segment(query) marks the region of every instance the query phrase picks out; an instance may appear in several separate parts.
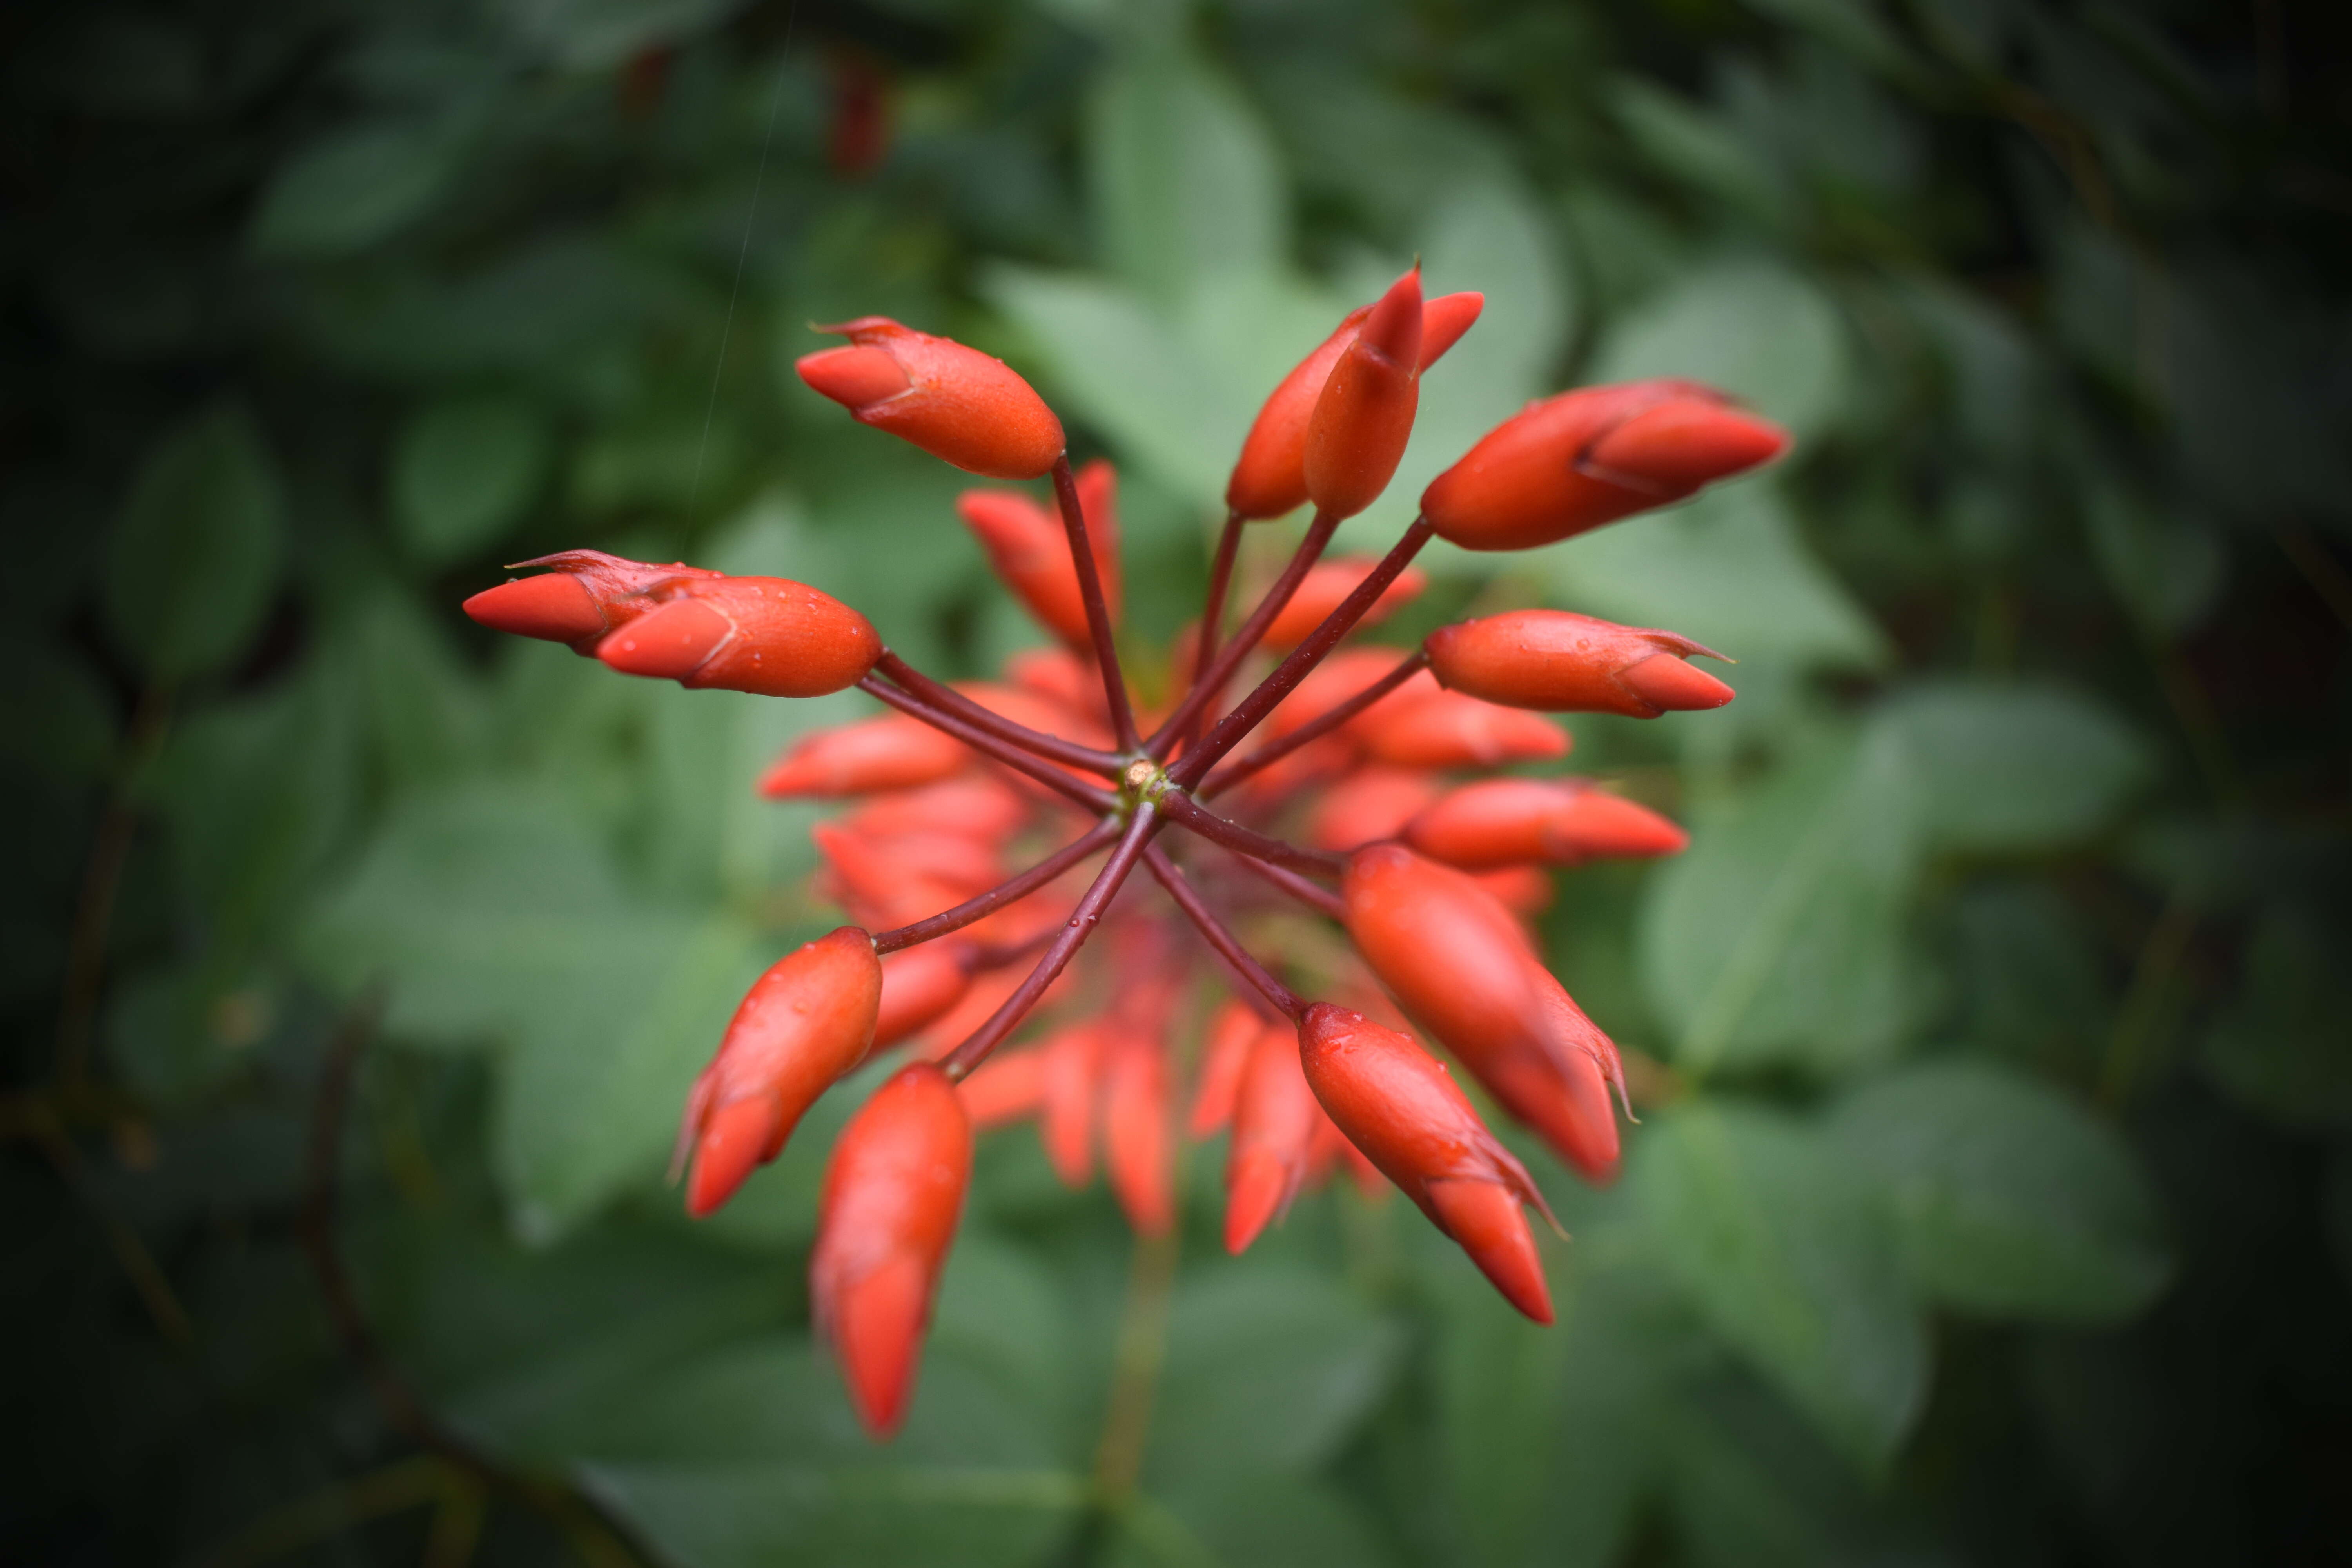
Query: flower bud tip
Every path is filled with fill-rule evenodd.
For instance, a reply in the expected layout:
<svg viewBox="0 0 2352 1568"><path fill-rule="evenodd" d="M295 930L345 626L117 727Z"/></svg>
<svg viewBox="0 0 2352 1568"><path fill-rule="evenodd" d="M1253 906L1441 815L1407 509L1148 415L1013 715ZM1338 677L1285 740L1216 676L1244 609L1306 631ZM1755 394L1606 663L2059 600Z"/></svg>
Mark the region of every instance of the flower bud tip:
<svg viewBox="0 0 2352 1568"><path fill-rule="evenodd" d="M694 598L680 598L670 601L633 622L598 645L597 656L615 671L648 678L683 679L706 664L736 629L732 622L719 611Z"/></svg>
<svg viewBox="0 0 2352 1568"><path fill-rule="evenodd" d="M1229 1254L1237 1256L1244 1252L1286 1205L1291 1187L1290 1174L1279 1159L1265 1150L1243 1151L1234 1156L1227 1177L1228 1195L1224 1225L1224 1244Z"/></svg>
<svg viewBox="0 0 2352 1568"><path fill-rule="evenodd" d="M1547 1326L1554 1322L1554 1313L1540 1260L1517 1196L1497 1183L1471 1179L1440 1179L1426 1185L1431 1205L1449 1234L1512 1306L1533 1321Z"/></svg>
<svg viewBox="0 0 2352 1568"><path fill-rule="evenodd" d="M800 357L794 367L805 384L822 395L851 409L866 408L908 391L912 383L893 356L882 349L851 345L827 349Z"/></svg>
<svg viewBox="0 0 2352 1568"><path fill-rule="evenodd" d="M1727 683L1670 653L1660 652L1626 668L1618 677L1622 684L1648 702L1662 710L1679 711L1718 708L1731 701L1736 692Z"/></svg>
<svg viewBox="0 0 2352 1568"><path fill-rule="evenodd" d="M782 1119L782 1107L773 1094L759 1094L732 1101L712 1111L697 1142L687 1195L687 1210L692 1217L702 1219L717 1210L735 1193L764 1157Z"/></svg>
<svg viewBox="0 0 2352 1568"><path fill-rule="evenodd" d="M606 619L583 584L569 573L556 572L532 577L510 580L465 599L462 608L470 618L492 630L570 644L604 631Z"/></svg>

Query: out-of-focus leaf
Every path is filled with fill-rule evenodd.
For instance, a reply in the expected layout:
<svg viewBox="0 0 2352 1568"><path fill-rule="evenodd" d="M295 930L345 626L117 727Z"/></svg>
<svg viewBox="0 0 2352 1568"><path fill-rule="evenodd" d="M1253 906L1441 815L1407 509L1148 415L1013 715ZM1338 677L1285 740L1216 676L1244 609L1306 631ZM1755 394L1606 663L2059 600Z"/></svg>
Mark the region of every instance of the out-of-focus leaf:
<svg viewBox="0 0 2352 1568"><path fill-rule="evenodd" d="M170 829L173 860L206 938L231 953L247 953L261 937L283 930L356 824L361 785L357 692L344 671L322 660L268 694L205 710L179 726L146 784Z"/></svg>
<svg viewBox="0 0 2352 1568"><path fill-rule="evenodd" d="M1884 1467L1916 1417L1925 1396L1928 1358L1924 1321L1906 1286L1886 1219L1873 1200L1865 1173L1824 1133L1760 1110L1695 1102L1654 1121L1636 1142L1628 1180L1664 1258L1717 1334L1738 1350L1847 1456L1869 1468Z"/></svg>
<svg viewBox="0 0 2352 1568"><path fill-rule="evenodd" d="M1196 1485L1133 1499L1119 1517L1119 1548L1107 1559L1110 1568L1151 1568L1155 1565L1277 1563L1303 1568L1388 1568L1395 1555L1356 1502L1336 1488L1302 1476L1272 1472L1232 1476L1214 1485Z"/></svg>
<svg viewBox="0 0 2352 1568"><path fill-rule="evenodd" d="M383 975L391 983L390 1029L405 1037L446 1047L504 1044L493 1152L520 1235L549 1240L590 1215L621 1187L656 1170L672 1141L686 1089L771 946L736 921L629 898L597 840L527 786L485 784L420 799L392 818L353 872L315 914L302 945L312 964L347 988Z"/></svg>
<svg viewBox="0 0 2352 1568"><path fill-rule="evenodd" d="M1267 1264L1208 1272L1180 1288L1170 1320L1167 1359L1146 1455L1146 1488L1174 1492L1220 1485L1270 1469L1300 1472L1329 1458L1385 1390L1402 1348L1399 1329L1328 1278Z"/></svg>
<svg viewBox="0 0 2352 1568"><path fill-rule="evenodd" d="M2216 534L2187 520L2159 513L2116 487L2096 489L2086 500L2085 518L2094 554L2112 590L2141 625L2155 633L2170 637L2192 629L2210 611L2224 584L2226 556Z"/></svg>
<svg viewBox="0 0 2352 1568"><path fill-rule="evenodd" d="M1874 1173L1894 1215L1906 1269L1920 1291L1937 1301L1991 1315L2084 1321L2127 1316L2146 1305L2168 1279L2171 1265L2151 1194L2129 1148L2113 1130L2029 1079L1979 1060L1957 1059L1913 1068L1862 1088L1840 1103L1832 1125L1838 1136Z"/></svg>
<svg viewBox="0 0 2352 1568"><path fill-rule="evenodd" d="M1164 301L1181 300L1203 278L1221 270L1265 271L1280 262L1286 242L1287 198L1276 153L1248 104L1232 86L1201 61L1171 47L1132 50L1098 79L1088 104L1088 174L1102 252L1112 268L1144 294Z"/></svg>
<svg viewBox="0 0 2352 1568"><path fill-rule="evenodd" d="M1611 106L1645 155L1676 178L1775 228L1786 226L1793 200L1785 174L1718 115L1638 76L1619 79L1610 96Z"/></svg>
<svg viewBox="0 0 2352 1568"><path fill-rule="evenodd" d="M1790 428L1801 443L1822 433L1848 395L1850 353L1840 309L1814 282L1777 264L1759 260L1730 260L1696 270L1613 330L1604 342L1589 379L1601 383L1673 375L1701 381L1739 396Z"/></svg>
<svg viewBox="0 0 2352 1568"><path fill-rule="evenodd" d="M326 658L365 699L362 711L380 770L395 788L411 788L442 780L486 761L489 748L490 706L476 679L462 663L446 633L405 594L386 586L370 592L330 635Z"/></svg>
<svg viewBox="0 0 2352 1568"><path fill-rule="evenodd" d="M436 201L460 166L470 139L469 126L457 119L402 117L356 124L338 131L294 153L272 176L254 221L250 241L258 254L278 258L311 258L346 255L383 240L421 216Z"/></svg>
<svg viewBox="0 0 2352 1568"><path fill-rule="evenodd" d="M1811 33L1862 64L1891 75L1916 73L1919 68L1907 48L1866 0L1748 0L1749 7L1763 16Z"/></svg>
<svg viewBox="0 0 2352 1568"><path fill-rule="evenodd" d="M585 73L615 66L641 51L679 42L712 29L740 6L741 0L501 0L489 9L500 15L519 42L562 68Z"/></svg>
<svg viewBox="0 0 2352 1568"><path fill-rule="evenodd" d="M1557 605L1630 624L1670 627L1737 658L1766 658L1813 666L1867 668L1884 661L1887 649L1881 632L1803 542L1776 489L1750 480L1731 485L1668 512L1640 516L1551 547L1535 557Z"/></svg>
<svg viewBox="0 0 2352 1568"><path fill-rule="evenodd" d="M587 1470L590 1486L635 1523L668 1559L687 1568L925 1568L947 1561L981 1568L1038 1563L1075 1524L1088 1499L1084 1478L1052 1468L1017 1468L982 1463L949 1466L877 1463L835 1467L732 1463L704 1467L598 1465Z"/></svg>
<svg viewBox="0 0 2352 1568"><path fill-rule="evenodd" d="M393 513L409 547L425 564L438 566L475 552L502 538L536 497L548 468L551 435L545 416L534 404L512 396L479 395L440 401L420 411L404 426L393 452L391 479Z"/></svg>
<svg viewBox="0 0 2352 1568"><path fill-rule="evenodd" d="M0 667L10 673L0 691L0 754L59 782L82 783L103 777L116 752L119 723L107 693L85 664L47 646L11 638L0 643Z"/></svg>
<svg viewBox="0 0 2352 1568"><path fill-rule="evenodd" d="M1948 680L1917 685L1891 699L1876 714L1867 745L1900 757L1923 835L1934 847L1979 852L2020 852L2051 848L2078 840L2099 828L2153 769L2144 742L2106 709L2071 690L2047 685Z"/></svg>
<svg viewBox="0 0 2352 1568"><path fill-rule="evenodd" d="M1806 755L1745 795L1704 811L1693 825L1691 847L1651 879L1638 930L1637 952L1652 1004L1676 1034L1675 1060L1688 1070L1792 1061L1826 1073L1847 1069L1885 1054L1916 1019L1921 999L1904 926L1916 860L1916 782L1901 760L1882 749L1824 739L1810 743Z"/></svg>
<svg viewBox="0 0 2352 1568"><path fill-rule="evenodd" d="M104 604L113 633L135 655L150 679L169 683L216 672L241 652L268 608L282 567L285 505L278 470L259 429L245 410L220 403L174 426L146 454L110 541Z"/></svg>
<svg viewBox="0 0 2352 1568"><path fill-rule="evenodd" d="M2352 984L2347 984L2342 931L2312 911L2290 908L2271 910L2259 922L2248 949L2245 989L2237 1002L2214 1022L2204 1041L2201 1059L2207 1071L2239 1101L2290 1125L2329 1125L2352 1121Z"/></svg>

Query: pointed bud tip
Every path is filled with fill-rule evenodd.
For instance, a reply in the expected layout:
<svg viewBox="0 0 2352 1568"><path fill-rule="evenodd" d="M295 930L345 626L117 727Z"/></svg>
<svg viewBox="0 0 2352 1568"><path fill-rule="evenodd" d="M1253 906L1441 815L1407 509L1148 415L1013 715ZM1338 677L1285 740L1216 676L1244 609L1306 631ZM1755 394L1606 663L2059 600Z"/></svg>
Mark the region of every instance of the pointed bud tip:
<svg viewBox="0 0 2352 1568"><path fill-rule="evenodd" d="M1419 263L1398 279L1377 302L1359 331L1359 342L1399 364L1419 369L1423 344L1423 303Z"/></svg>
<svg viewBox="0 0 2352 1568"><path fill-rule="evenodd" d="M1426 1191L1446 1230L1512 1306L1533 1321L1549 1327L1555 1320L1544 1271L1517 1196L1496 1183L1473 1179L1443 1179L1430 1182Z"/></svg>
<svg viewBox="0 0 2352 1568"><path fill-rule="evenodd" d="M1619 673L1619 681L1641 698L1661 710L1675 711L1696 710L1718 708L1731 701L1737 693L1725 682L1673 654L1662 652L1638 661Z"/></svg>
<svg viewBox="0 0 2352 1568"><path fill-rule="evenodd" d="M918 1258L896 1257L843 1288L827 1308L829 1331L852 1404L862 1425L878 1441L893 1437L903 1424L912 1391L914 1368L929 1310L926 1273Z"/></svg>
<svg viewBox="0 0 2352 1568"><path fill-rule="evenodd" d="M772 1095L755 1095L723 1104L709 1114L697 1141L686 1200L688 1215L699 1219L713 1214L730 1199L761 1162L782 1112Z"/></svg>
<svg viewBox="0 0 2352 1568"><path fill-rule="evenodd" d="M820 351L802 357L795 363L796 372L810 388L856 412L907 392L912 384L893 356L883 349L853 345Z"/></svg>
<svg viewBox="0 0 2352 1568"><path fill-rule="evenodd" d="M713 607L693 598L674 599L631 623L598 645L597 657L617 672L648 678L685 680L710 658L735 630L732 621Z"/></svg>
<svg viewBox="0 0 2352 1568"><path fill-rule="evenodd" d="M585 586L569 573L554 572L541 575L512 580L470 596L463 604L464 612L476 622L496 631L570 644L604 632L607 621Z"/></svg>
<svg viewBox="0 0 2352 1568"><path fill-rule="evenodd" d="M1289 1184L1281 1162L1265 1150L1251 1150L1235 1155L1228 1178L1228 1197L1224 1224L1224 1244L1229 1254L1238 1256L1248 1247L1274 1218L1284 1202Z"/></svg>

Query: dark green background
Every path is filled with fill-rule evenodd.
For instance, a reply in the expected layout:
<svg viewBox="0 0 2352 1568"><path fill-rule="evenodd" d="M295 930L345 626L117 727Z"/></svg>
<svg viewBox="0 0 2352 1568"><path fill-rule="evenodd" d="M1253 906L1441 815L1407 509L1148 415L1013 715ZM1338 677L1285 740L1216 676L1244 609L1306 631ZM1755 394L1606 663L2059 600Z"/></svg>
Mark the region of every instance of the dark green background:
<svg viewBox="0 0 2352 1568"><path fill-rule="evenodd" d="M0 1005L9 1024L1 1554L15 1562L1342 1564L2334 1563L2352 1552L2352 972L2346 940L2352 123L2342 14L2319 1L1663 0L1591 5L647 0L16 5L0 24L5 81L5 591ZM1721 713L1579 723L1576 759L1694 826L1678 862L1573 873L1547 927L1558 970L1605 1028L1666 1068L1611 1193L1535 1162L1576 1241L1547 1246L1562 1326L1527 1328L1407 1205L1316 1196L1239 1263L1215 1247L1217 1146L1198 1152L1139 1490L1093 1487L1130 1246L1107 1196L1063 1193L1022 1131L987 1143L909 1429L887 1450L861 1439L806 1329L803 1257L838 1094L720 1220L690 1228L659 1178L680 1095L750 973L826 917L806 896L808 810L755 801L753 771L798 730L859 712L625 681L554 647L492 645L455 607L512 560L573 544L804 578L857 605L925 668L971 676L1033 640L948 509L961 476L847 421L790 377L811 321L880 310L1007 355L1125 475L1131 629L1141 646L1191 613L1224 467L1258 397L1336 316L1418 253L1433 289L1485 289L1488 317L1424 385L1423 426L1392 496L1342 542L1380 548L1428 475L1524 399L1575 381L1673 373L1717 381L1794 429L1794 458L1687 508L1507 559L1436 551L1407 636L1468 605L1551 603L1691 634L1739 658ZM342 1135L337 1231L361 1306L442 1440L381 1397L338 1343L306 1239L322 1063L369 1033ZM888 80L889 156L862 179L826 167L827 81L851 58Z"/></svg>

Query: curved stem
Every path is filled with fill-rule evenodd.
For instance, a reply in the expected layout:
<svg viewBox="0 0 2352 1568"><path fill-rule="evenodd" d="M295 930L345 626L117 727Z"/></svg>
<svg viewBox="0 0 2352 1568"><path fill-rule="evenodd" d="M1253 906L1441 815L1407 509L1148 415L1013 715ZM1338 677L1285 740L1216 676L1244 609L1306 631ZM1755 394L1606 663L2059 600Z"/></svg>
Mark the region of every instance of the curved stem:
<svg viewBox="0 0 2352 1568"><path fill-rule="evenodd" d="M1412 678L1429 664L1425 651L1417 650L1375 683L1291 732L1269 743L1205 781L1196 794L1200 799L1210 799L1349 721Z"/></svg>
<svg viewBox="0 0 2352 1568"><path fill-rule="evenodd" d="M1151 802L1138 806L1118 844L1049 948L1028 976L993 1015L942 1060L942 1067L951 1079L961 1079L983 1062L993 1048L1019 1024L1091 933L1150 839L1161 826Z"/></svg>
<svg viewBox="0 0 2352 1568"><path fill-rule="evenodd" d="M1200 624L1191 689L1196 689L1203 682L1221 643L1223 616L1239 546L1246 522L1238 513L1229 510L1212 563L1210 577ZM1179 743L1190 742L1201 712L1197 706L1192 720L1188 721Z"/></svg>
<svg viewBox="0 0 2352 1568"><path fill-rule="evenodd" d="M1243 945L1236 935L1215 916L1165 851L1154 845L1144 851L1146 866L1213 949L1277 1009L1295 1021L1304 1016L1307 1004L1281 983Z"/></svg>
<svg viewBox="0 0 2352 1568"><path fill-rule="evenodd" d="M1220 649L1213 664L1194 683L1192 689L1146 744L1146 752L1156 760L1164 760L1179 736L1188 731L1244 660L1255 647L1327 546L1339 523L1318 511L1293 558L1234 637Z"/></svg>
<svg viewBox="0 0 2352 1568"><path fill-rule="evenodd" d="M1069 777L1055 766L1036 758L909 693L868 675L856 682L858 688L888 705L935 727L993 759L1101 815L1108 815L1118 808L1118 797Z"/></svg>
<svg viewBox="0 0 2352 1568"><path fill-rule="evenodd" d="M1055 459L1051 477L1072 556L1117 742L1125 751L1133 752L1140 743L1118 660L1108 611L1087 523L1066 453Z"/></svg>
<svg viewBox="0 0 2352 1568"><path fill-rule="evenodd" d="M1326 619L1255 689L1215 725L1201 744L1170 771L1170 778L1180 786L1189 788L1260 722L1356 625L1434 533L1424 518L1417 518L1389 552Z"/></svg>
<svg viewBox="0 0 2352 1568"><path fill-rule="evenodd" d="M1244 867L1276 887L1331 919L1345 922L1345 903L1339 895L1284 868L1246 856L1235 856Z"/></svg>
<svg viewBox="0 0 2352 1568"><path fill-rule="evenodd" d="M1172 790L1158 797L1156 804L1167 820L1241 855L1296 869L1336 874L1344 868L1344 858L1332 853L1305 848L1256 832L1206 810L1184 794Z"/></svg>
<svg viewBox="0 0 2352 1568"><path fill-rule="evenodd" d="M918 945L965 927L1028 896L1117 838L1122 827L1116 818L1105 818L1077 838L1034 865L996 887L932 916L876 934L873 939L877 953L886 953Z"/></svg>
<svg viewBox="0 0 2352 1568"><path fill-rule="evenodd" d="M930 705L1035 755L1116 778L1127 764L1125 761L1108 752L1037 731L996 713L951 688L921 673L887 647L873 667L887 679Z"/></svg>

